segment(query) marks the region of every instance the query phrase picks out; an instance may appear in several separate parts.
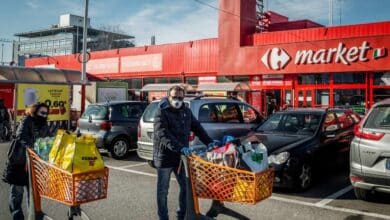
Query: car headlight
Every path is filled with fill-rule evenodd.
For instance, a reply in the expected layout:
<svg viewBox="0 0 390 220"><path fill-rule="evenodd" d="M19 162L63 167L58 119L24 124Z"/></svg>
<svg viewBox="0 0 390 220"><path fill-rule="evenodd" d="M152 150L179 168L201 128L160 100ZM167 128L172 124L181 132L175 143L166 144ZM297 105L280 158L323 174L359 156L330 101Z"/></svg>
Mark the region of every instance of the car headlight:
<svg viewBox="0 0 390 220"><path fill-rule="evenodd" d="M285 163L290 157L290 153L288 152L282 152L276 155L270 155L268 158L269 165L270 164L279 164L277 165Z"/></svg>

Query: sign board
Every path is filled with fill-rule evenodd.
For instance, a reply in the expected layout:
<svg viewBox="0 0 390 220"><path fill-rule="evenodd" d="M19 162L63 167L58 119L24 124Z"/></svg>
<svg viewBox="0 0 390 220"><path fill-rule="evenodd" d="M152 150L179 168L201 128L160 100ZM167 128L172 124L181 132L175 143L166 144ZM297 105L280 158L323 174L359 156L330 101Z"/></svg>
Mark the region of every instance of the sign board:
<svg viewBox="0 0 390 220"><path fill-rule="evenodd" d="M95 74L101 74L114 73L118 73L119 69L119 61L118 57L114 58L111 58L95 59L88 61L86 65L86 70L88 73Z"/></svg>
<svg viewBox="0 0 390 220"><path fill-rule="evenodd" d="M140 72L157 71L161 71L162 69L162 54L158 53L160 54L149 54L143 55L127 56L121 57L121 72Z"/></svg>
<svg viewBox="0 0 390 220"><path fill-rule="evenodd" d="M2 99L6 108L11 109L13 108L14 89L14 85L12 84L1 84L0 89L0 99Z"/></svg>
<svg viewBox="0 0 390 220"><path fill-rule="evenodd" d="M118 101L123 101L128 100L128 83L124 82L97 82L96 86L97 92L96 91L97 97L97 102Z"/></svg>
<svg viewBox="0 0 390 220"><path fill-rule="evenodd" d="M69 86L65 85L58 85L36 84L18 84L17 89L17 120L19 121L22 117L28 107L33 104L38 103L44 103L50 107L48 121L64 121L69 120L69 110L70 112L69 103Z"/></svg>
<svg viewBox="0 0 390 220"><path fill-rule="evenodd" d="M200 76L198 79L198 84L216 83L217 83L217 77L215 76Z"/></svg>

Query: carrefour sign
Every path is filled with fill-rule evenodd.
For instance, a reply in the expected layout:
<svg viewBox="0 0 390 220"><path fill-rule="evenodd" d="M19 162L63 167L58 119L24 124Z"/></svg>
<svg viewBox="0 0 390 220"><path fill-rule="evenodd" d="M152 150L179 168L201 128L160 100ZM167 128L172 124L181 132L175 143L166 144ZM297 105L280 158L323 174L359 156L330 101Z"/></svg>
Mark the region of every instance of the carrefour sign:
<svg viewBox="0 0 390 220"><path fill-rule="evenodd" d="M382 58L387 58L387 49L389 45L382 44L375 41L371 42L368 40L361 40L357 43L356 39L350 40L346 39L345 41L331 41L304 43L299 43L294 47L290 44L285 46L281 45L271 47L265 50L260 59L263 66L272 71L278 71L282 72L287 70L301 70L301 72L315 72L317 68L325 68L331 71L340 71L352 69L355 70L373 70L382 66L388 66L381 68L390 69L387 61ZM331 45L335 45L326 47L326 45ZM309 46L306 48L303 46Z"/></svg>

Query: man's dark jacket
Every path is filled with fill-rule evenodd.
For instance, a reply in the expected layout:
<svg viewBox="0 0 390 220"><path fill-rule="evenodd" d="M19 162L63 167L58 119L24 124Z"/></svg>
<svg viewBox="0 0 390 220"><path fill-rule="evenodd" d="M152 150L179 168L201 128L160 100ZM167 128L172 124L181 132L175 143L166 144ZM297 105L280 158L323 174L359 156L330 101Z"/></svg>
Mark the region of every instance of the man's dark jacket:
<svg viewBox="0 0 390 220"><path fill-rule="evenodd" d="M158 168L163 168L178 167L180 162L180 152L183 147L188 147L190 132L192 131L204 144L208 145L212 140L208 135L196 118L192 114L191 110L183 105L180 109L176 109L171 106L167 98L161 100L155 116L154 127L154 150L153 155L154 165Z"/></svg>

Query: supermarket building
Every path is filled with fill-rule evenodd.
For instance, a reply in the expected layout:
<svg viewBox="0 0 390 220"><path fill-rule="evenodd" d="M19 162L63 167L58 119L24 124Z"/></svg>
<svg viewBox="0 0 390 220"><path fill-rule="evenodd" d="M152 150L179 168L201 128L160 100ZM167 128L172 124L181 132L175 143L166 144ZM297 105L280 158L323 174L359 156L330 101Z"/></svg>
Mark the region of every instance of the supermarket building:
<svg viewBox="0 0 390 220"><path fill-rule="evenodd" d="M206 39L172 44L156 45L92 52L87 67L87 72L100 78L114 80L120 79L128 82L130 92L137 94L144 85L154 83L186 83L202 87L205 92L225 93L236 92L248 102L265 113L267 104L271 99L275 99L280 107L289 102L295 107L321 107L350 106L362 113L376 102L385 98L390 98L390 58L389 54L390 42L390 21L382 22L342 26L326 27L307 20L289 22L287 17L271 12L271 21L275 20L274 31L256 33L256 0L220 0L218 38ZM76 54L63 56L34 58L26 60L26 66L53 65L57 68L74 69L81 70L81 65ZM213 91L213 84L228 82L243 82L249 85L247 89L234 91Z"/></svg>

